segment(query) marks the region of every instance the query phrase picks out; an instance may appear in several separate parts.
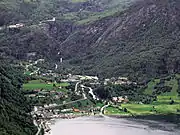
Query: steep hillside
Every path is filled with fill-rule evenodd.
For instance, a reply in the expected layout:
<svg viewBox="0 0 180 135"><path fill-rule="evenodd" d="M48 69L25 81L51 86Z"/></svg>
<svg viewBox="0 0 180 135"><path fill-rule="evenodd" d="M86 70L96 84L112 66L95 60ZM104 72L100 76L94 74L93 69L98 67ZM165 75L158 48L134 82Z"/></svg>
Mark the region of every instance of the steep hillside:
<svg viewBox="0 0 180 135"><path fill-rule="evenodd" d="M80 21L86 19L92 19L92 17L98 19L97 17L101 17L111 15L116 12L123 9L128 6L131 2L136 0L83 0L1 0L0 3L0 26L5 25L22 22L25 23L30 24L39 22L37 21L42 21L46 19L51 19L49 18L55 17L58 19L64 19L76 21Z"/></svg>
<svg viewBox="0 0 180 135"><path fill-rule="evenodd" d="M3 56L9 56L13 58L22 59L28 59L30 54L35 54L35 59L40 58L46 58L52 60L59 59L57 53L63 50L59 46L70 37L72 33L80 30L83 24L95 21L107 16L110 16L116 12L126 8L132 0L121 0L117 1L99 0L86 1L56 0L32 0L34 1L26 0L16 0L18 1L10 0L2 0L0 3L0 33L1 37L0 42L0 54ZM19 28L8 28L12 25L19 24L23 23L23 26ZM55 18L55 21L52 21L52 18Z"/></svg>
<svg viewBox="0 0 180 135"><path fill-rule="evenodd" d="M138 2L122 13L100 20L87 26L77 34L70 40L64 44L64 56L69 56L74 58L70 60L70 64L79 65L84 65L83 69L87 69L93 73L97 72L98 74L113 75L122 75L147 76L151 77L153 76L171 73L179 72L180 68L179 43L179 25L180 17L179 19L180 2L177 0L158 0L160 1L152 0L146 0Z"/></svg>
<svg viewBox="0 0 180 135"><path fill-rule="evenodd" d="M98 75L103 77L120 76L129 76L134 79L138 78L141 79L180 72L179 38L180 18L179 19L180 2L177 0L123 0L114 1L102 0L83 1L79 0L67 0L57 1L59 0L47 1L42 0L36 1L19 1L14 4L9 0L8 3L3 1L6 5L5 11L10 10L17 11L12 13L16 14L17 18L13 21L9 18L9 22L2 22L3 25L24 22L25 27L11 31L12 30L1 30L0 49L1 55L20 59L28 59L31 54L35 55L34 59L41 58L46 58L52 62L58 62L60 56L64 60L63 64L64 68L76 73ZM51 19L55 17L56 21L47 22L48 19ZM17 8L16 4L20 4L21 9L15 9ZM29 7L28 10L22 10L26 7ZM3 5L0 10L4 10ZM61 56L57 55L59 51ZM7 12L1 13L3 15ZM4 16L9 17L9 15Z"/></svg>
<svg viewBox="0 0 180 135"><path fill-rule="evenodd" d="M2 60L0 60L0 134L3 135L34 135L36 132L36 128L33 126L33 122L31 116L27 114L30 112L30 107L27 102L25 98L22 94L20 89L23 82L21 77L20 70L12 67Z"/></svg>

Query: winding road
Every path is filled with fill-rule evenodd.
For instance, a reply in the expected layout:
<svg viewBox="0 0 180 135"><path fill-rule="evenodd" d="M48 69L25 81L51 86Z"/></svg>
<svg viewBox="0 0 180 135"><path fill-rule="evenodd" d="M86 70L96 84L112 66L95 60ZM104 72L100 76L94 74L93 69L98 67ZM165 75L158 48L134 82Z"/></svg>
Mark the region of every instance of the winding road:
<svg viewBox="0 0 180 135"><path fill-rule="evenodd" d="M94 93L93 94L93 89L90 87L86 87L88 86L81 85L82 88L88 88L89 89L89 93L92 95L94 100L98 100L98 99Z"/></svg>
<svg viewBox="0 0 180 135"><path fill-rule="evenodd" d="M108 104L103 106L100 110L100 115L104 117L108 117L103 114L104 109L108 107L110 105L108 101Z"/></svg>
<svg viewBox="0 0 180 135"><path fill-rule="evenodd" d="M75 92L78 96L79 94L78 89L78 85L82 82L80 81L76 83L75 88Z"/></svg>

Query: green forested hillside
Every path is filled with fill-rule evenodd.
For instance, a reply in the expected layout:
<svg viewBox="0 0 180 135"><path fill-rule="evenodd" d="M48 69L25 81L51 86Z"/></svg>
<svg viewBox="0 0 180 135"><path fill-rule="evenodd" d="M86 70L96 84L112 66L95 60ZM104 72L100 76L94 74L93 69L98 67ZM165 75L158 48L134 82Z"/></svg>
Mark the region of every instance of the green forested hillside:
<svg viewBox="0 0 180 135"><path fill-rule="evenodd" d="M22 83L23 83L21 71L20 69L11 67L9 63L2 61L4 60L0 60L0 135L34 135L36 132L36 127L34 127L32 118L29 114L31 110L30 105L26 100L21 91Z"/></svg>
<svg viewBox="0 0 180 135"><path fill-rule="evenodd" d="M147 79L153 77L175 73L180 72L179 39L180 41L179 34L179 10L180 1L176 0L158 0L160 1L152 0L148 1L144 0L138 2L125 11L115 15L100 20L96 22L91 24L86 28L82 30L68 41L63 44L64 49L63 50L64 56L68 56L70 66L74 66L77 71L86 73L97 74L108 77L120 75L125 76L129 76L135 79L139 78L142 80Z"/></svg>
<svg viewBox="0 0 180 135"><path fill-rule="evenodd" d="M23 0L16 2L12 0L0 2L0 10L10 12L1 12L0 20L5 17L9 17L6 21L1 23L2 27L10 24L21 23L26 24L23 28L12 30L6 29L0 30L0 54L3 56L7 56L12 58L29 60L28 54L35 53L34 59L44 58L53 63L58 63L61 56L63 59L63 67L69 72L73 72L77 74L85 74L98 75L101 77L124 76L128 76L135 80L137 79L142 80L151 78L180 72L180 60L179 39L180 17L179 19L180 3L178 0L138 0L126 0L110 1L106 0L78 1L65 0L60 1L56 0L36 0L33 1ZM47 22L48 19L52 19L54 16L57 20L53 22ZM57 55L59 51L61 55Z"/></svg>
<svg viewBox="0 0 180 135"><path fill-rule="evenodd" d="M34 23L55 17L58 19L64 19L71 20L75 21L88 20L92 19L92 17L98 19L98 17L108 16L108 12L113 12L109 14L109 16L116 12L121 10L128 6L131 2L136 0L111 0L113 1L105 0L54 0L1 0L0 3L0 19L1 17L0 26L9 24L22 22L30 24Z"/></svg>

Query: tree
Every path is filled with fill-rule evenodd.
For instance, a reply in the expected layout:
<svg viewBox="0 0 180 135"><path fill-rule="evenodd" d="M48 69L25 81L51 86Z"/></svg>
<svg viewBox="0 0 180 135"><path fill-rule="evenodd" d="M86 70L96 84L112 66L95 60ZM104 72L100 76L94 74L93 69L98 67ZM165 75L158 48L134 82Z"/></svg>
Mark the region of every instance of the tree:
<svg viewBox="0 0 180 135"><path fill-rule="evenodd" d="M127 108L124 108L124 112L128 112Z"/></svg>
<svg viewBox="0 0 180 135"><path fill-rule="evenodd" d="M82 104L79 100L77 103L79 108L82 107Z"/></svg>
<svg viewBox="0 0 180 135"><path fill-rule="evenodd" d="M170 101L170 105L174 104L175 102L176 101L172 100Z"/></svg>
<svg viewBox="0 0 180 135"><path fill-rule="evenodd" d="M75 95L77 94L73 92L71 95L71 100L73 101L83 98L79 95Z"/></svg>
<svg viewBox="0 0 180 135"><path fill-rule="evenodd" d="M53 84L53 87L56 87L56 84Z"/></svg>
<svg viewBox="0 0 180 135"><path fill-rule="evenodd" d="M101 86L97 88L94 90L94 92L99 98L104 99L111 99L111 94L110 90L111 92L111 87L107 87Z"/></svg>

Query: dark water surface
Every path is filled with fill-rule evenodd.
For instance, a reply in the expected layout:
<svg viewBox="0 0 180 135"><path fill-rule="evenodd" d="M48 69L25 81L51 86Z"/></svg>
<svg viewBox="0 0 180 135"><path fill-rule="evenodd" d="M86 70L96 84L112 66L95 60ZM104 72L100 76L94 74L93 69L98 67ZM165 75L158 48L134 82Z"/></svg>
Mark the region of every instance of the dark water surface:
<svg viewBox="0 0 180 135"><path fill-rule="evenodd" d="M59 120L54 124L56 125L52 125L52 135L180 135L180 127L179 127L175 124L167 123L163 122L159 122L148 120L144 120L138 119L140 120L130 119L117 118L103 117L97 117L90 116L92 117L82 117L74 119L68 120Z"/></svg>

